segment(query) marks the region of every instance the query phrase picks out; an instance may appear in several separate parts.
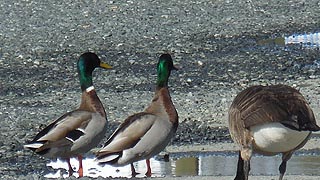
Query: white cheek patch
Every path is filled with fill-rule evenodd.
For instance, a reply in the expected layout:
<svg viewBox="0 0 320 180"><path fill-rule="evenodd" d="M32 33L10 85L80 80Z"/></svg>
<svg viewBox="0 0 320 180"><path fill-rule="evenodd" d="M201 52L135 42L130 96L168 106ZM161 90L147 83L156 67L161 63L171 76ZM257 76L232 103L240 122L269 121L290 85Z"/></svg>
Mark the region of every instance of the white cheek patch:
<svg viewBox="0 0 320 180"><path fill-rule="evenodd" d="M285 126L280 123L268 123L266 124L253 126L250 129L253 135L255 145L260 149L266 152L271 152L275 153L286 152L296 148L299 145L308 137L311 132L309 131L297 131L289 128Z"/></svg>
<svg viewBox="0 0 320 180"><path fill-rule="evenodd" d="M95 87L91 86L87 88L86 91L87 93L95 89L93 88Z"/></svg>

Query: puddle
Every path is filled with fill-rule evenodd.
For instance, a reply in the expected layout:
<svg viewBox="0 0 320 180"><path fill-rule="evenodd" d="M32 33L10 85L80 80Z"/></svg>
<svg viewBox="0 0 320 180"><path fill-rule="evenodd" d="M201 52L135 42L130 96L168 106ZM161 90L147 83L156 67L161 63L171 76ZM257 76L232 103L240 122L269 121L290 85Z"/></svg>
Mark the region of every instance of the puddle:
<svg viewBox="0 0 320 180"><path fill-rule="evenodd" d="M261 40L257 42L260 45L268 45L272 44L285 46L283 45L301 45L302 47L311 48L319 48L320 46L320 33L318 32L314 33L306 34L296 34L288 36L272 38Z"/></svg>
<svg viewBox="0 0 320 180"><path fill-rule="evenodd" d="M125 166L121 167L115 167L108 165L100 165L94 161L94 157L88 157L83 159L84 176L95 178L100 176L105 178L110 177L131 177L131 172L130 165ZM58 161L53 161L47 164L47 166L57 170L56 172L45 175L46 178L53 178L68 177L68 172L67 174L68 166L65 161L57 160ZM155 160L154 158L150 159L152 171L152 177L162 177L166 175L171 173L164 169L171 166L167 162ZM137 173L141 173L135 177L145 177L144 173L145 173L147 169L145 161L140 161L134 164ZM70 162L72 166L75 171L74 176L78 177L78 174L76 172L78 169L78 162L76 158L72 158Z"/></svg>
<svg viewBox="0 0 320 180"><path fill-rule="evenodd" d="M208 153L181 153L171 154L170 160L167 162L155 159L154 158L150 160L153 174L152 177L176 176L232 176L236 173L237 154L233 152L231 153L212 152ZM320 176L320 171L317 170L320 165L320 156L317 154L295 154L288 162L286 174L296 175L300 174L309 175L315 175ZM117 177L131 177L130 165L122 167L113 167L108 165L102 166L97 164L91 156L83 159L84 176L95 178L100 176L105 178L110 177L116 178ZM250 174L255 175L278 175L278 167L281 162L281 155L268 157L264 156L254 155L251 161L251 169ZM53 178L68 177L67 168L68 170L67 163L59 160L57 161L52 161L46 165L57 171L44 176L47 178ZM145 177L146 167L145 161L139 161L134 164L136 171L141 173L135 177ZM71 159L71 163L76 171L78 167L78 163L76 159ZM74 176L79 176L75 172Z"/></svg>

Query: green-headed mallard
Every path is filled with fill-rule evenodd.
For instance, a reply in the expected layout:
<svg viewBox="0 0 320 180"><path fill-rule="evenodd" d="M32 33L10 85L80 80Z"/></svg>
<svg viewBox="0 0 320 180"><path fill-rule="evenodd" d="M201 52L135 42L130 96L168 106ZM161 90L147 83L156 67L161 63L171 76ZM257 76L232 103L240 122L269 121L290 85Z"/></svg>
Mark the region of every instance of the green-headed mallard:
<svg viewBox="0 0 320 180"><path fill-rule="evenodd" d="M252 86L239 93L234 100L229 110L229 130L232 138L240 147L237 171L235 179L238 180L247 180L250 168L250 161L253 151L265 155L274 155L282 152L282 162L279 167L280 175L279 179L282 180L285 172L287 162L291 157L294 151L305 145L309 138L312 131L318 131L320 128L316 123L314 115L312 110L300 92L293 88L285 85L273 85L269 86Z"/></svg>
<svg viewBox="0 0 320 180"><path fill-rule="evenodd" d="M170 96L168 88L168 79L172 70L176 69L173 64L172 57L168 54L164 54L160 56L157 68L157 75L158 75L155 94L151 103L144 111L128 117L117 129L107 141L102 149L98 151L96 159L99 163L106 163L115 166L121 166L131 164L132 176L137 175L133 166L133 162L140 161L138 160L146 159L147 167L147 176L151 176L151 171L149 159L162 151L167 145L176 132L178 125L178 115Z"/></svg>
<svg viewBox="0 0 320 180"><path fill-rule="evenodd" d="M98 145L105 135L107 122L106 115L104 108L94 89L92 81L92 73L95 68L99 67L107 69L111 68L111 66L101 61L96 54L88 52L81 55L77 63L77 68L81 86L82 94L80 107L73 111L66 113L39 132L32 141L28 142L24 147L32 150L36 153L45 157L52 158L61 158L67 160L69 168L69 175L71 176L73 172L70 162L70 157L78 157L79 163L79 168L78 172L80 177L83 176L82 159L82 155Z"/></svg>

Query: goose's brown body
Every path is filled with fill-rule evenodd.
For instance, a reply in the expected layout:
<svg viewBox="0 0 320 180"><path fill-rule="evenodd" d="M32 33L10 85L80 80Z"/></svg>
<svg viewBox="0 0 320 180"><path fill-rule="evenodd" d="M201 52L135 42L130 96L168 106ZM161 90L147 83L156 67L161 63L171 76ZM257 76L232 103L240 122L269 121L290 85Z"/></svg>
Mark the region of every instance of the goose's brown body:
<svg viewBox="0 0 320 180"><path fill-rule="evenodd" d="M279 168L280 174L280 179L282 179L286 169L286 164L294 151L302 147L308 140L312 131L316 131L320 130L319 126L316 123L314 115L307 102L300 92L293 88L285 85L273 85L271 86L252 86L239 93L234 100L229 110L229 129L231 136L235 142L240 146L238 166L236 179L248 179L248 175L250 168L250 160L253 152L255 152L266 155L283 154L283 160Z"/></svg>

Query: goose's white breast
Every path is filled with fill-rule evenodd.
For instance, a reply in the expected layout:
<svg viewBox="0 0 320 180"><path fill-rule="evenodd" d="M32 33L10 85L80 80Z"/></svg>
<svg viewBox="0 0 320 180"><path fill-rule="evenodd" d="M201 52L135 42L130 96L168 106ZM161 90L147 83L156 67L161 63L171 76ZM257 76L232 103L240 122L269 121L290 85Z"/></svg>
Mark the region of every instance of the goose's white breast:
<svg viewBox="0 0 320 180"><path fill-rule="evenodd" d="M285 126L280 123L268 123L266 124L253 126L250 128L253 135L254 141L255 146L259 149L263 151L273 153L286 152L295 148L300 144L308 137L311 132L309 131L299 131L293 130Z"/></svg>

